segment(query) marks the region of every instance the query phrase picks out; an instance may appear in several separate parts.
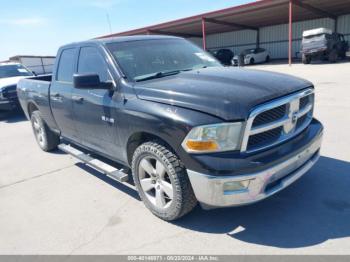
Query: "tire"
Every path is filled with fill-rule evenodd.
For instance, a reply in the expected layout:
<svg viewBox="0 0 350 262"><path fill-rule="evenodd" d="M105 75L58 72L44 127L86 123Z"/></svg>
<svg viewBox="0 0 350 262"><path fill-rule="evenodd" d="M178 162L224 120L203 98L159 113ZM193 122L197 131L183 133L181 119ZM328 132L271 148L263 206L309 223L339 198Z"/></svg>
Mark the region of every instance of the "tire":
<svg viewBox="0 0 350 262"><path fill-rule="evenodd" d="M251 58L249 62L250 65L254 65L255 61L254 58Z"/></svg>
<svg viewBox="0 0 350 262"><path fill-rule="evenodd" d="M336 50L332 50L329 55L329 62L332 63L336 63L338 59L338 54Z"/></svg>
<svg viewBox="0 0 350 262"><path fill-rule="evenodd" d="M267 64L270 60L270 56L267 56L265 60L265 61Z"/></svg>
<svg viewBox="0 0 350 262"><path fill-rule="evenodd" d="M138 147L133 154L132 165L132 172L134 181L140 197L146 206L153 214L162 219L168 221L175 220L187 214L196 206L197 202L186 171L185 167L176 155L166 146L159 142L146 142Z"/></svg>
<svg viewBox="0 0 350 262"><path fill-rule="evenodd" d="M39 111L33 111L31 115L31 122L34 134L37 142L39 146L42 150L47 152L56 149L58 144L60 140L59 136L52 131L50 129L44 121Z"/></svg>
<svg viewBox="0 0 350 262"><path fill-rule="evenodd" d="M302 56L302 63L305 64L310 64L311 62L311 57L304 54Z"/></svg>

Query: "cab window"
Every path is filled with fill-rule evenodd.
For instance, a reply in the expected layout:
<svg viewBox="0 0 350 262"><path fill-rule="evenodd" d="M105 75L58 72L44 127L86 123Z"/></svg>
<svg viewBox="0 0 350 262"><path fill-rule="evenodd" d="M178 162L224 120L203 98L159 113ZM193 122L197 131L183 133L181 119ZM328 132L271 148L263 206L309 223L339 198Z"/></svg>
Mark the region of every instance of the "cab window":
<svg viewBox="0 0 350 262"><path fill-rule="evenodd" d="M97 48L93 47L82 47L80 50L78 65L78 72L79 74L90 73L98 74L101 82L105 82L111 79L109 79L107 65L104 60L102 56L99 52Z"/></svg>
<svg viewBox="0 0 350 262"><path fill-rule="evenodd" d="M72 82L73 78L75 59L75 50L76 49L72 48L70 49L66 49L62 51L59 62L56 81L60 81L67 82Z"/></svg>

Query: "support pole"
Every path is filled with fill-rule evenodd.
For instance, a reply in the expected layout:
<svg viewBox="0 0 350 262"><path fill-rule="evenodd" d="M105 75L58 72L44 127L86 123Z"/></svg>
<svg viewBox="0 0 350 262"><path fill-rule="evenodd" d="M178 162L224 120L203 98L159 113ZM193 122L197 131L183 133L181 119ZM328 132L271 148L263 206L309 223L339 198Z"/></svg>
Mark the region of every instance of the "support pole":
<svg viewBox="0 0 350 262"><path fill-rule="evenodd" d="M292 62L292 25L293 19L292 21L293 11L293 4L292 0L289 0L289 37L288 54L289 66L291 66Z"/></svg>
<svg viewBox="0 0 350 262"><path fill-rule="evenodd" d="M260 46L260 31L259 27L256 31L256 48L259 48Z"/></svg>
<svg viewBox="0 0 350 262"><path fill-rule="evenodd" d="M203 16L202 21L202 37L203 45L203 49L206 50L206 34L205 23L205 19Z"/></svg>
<svg viewBox="0 0 350 262"><path fill-rule="evenodd" d="M338 18L337 16L334 20L334 32L337 33L338 33Z"/></svg>

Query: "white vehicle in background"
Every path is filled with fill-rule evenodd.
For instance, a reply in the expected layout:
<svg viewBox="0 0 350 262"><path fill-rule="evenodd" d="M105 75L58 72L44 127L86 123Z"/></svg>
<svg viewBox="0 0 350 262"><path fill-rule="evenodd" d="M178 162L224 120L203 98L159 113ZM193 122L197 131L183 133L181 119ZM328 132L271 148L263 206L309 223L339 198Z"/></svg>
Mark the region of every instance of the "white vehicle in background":
<svg viewBox="0 0 350 262"><path fill-rule="evenodd" d="M17 63L9 62L0 63L0 112L9 111L13 110L19 107L18 99L16 90L19 80L25 78L32 77L35 75L30 70L21 64Z"/></svg>
<svg viewBox="0 0 350 262"><path fill-rule="evenodd" d="M269 62L270 58L270 54L269 53L266 49L262 48L254 48L250 49L247 49L245 50L240 54L244 56L244 64L247 65L252 65L258 63L260 63ZM239 57L237 54L233 59L232 64L236 66L239 64Z"/></svg>

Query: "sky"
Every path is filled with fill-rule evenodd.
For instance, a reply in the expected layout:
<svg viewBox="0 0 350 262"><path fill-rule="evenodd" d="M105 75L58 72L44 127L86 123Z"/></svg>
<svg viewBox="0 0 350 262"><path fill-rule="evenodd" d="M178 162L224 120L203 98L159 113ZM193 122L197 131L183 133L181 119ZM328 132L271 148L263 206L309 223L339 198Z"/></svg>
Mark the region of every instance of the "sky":
<svg viewBox="0 0 350 262"><path fill-rule="evenodd" d="M246 3L254 0L0 0L0 61L5 60L12 56L19 55L55 55L59 46L72 42L85 40L110 33L107 15L108 14L113 33L124 31L155 24L219 9L225 8Z"/></svg>

